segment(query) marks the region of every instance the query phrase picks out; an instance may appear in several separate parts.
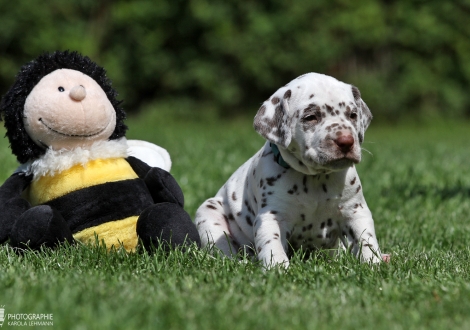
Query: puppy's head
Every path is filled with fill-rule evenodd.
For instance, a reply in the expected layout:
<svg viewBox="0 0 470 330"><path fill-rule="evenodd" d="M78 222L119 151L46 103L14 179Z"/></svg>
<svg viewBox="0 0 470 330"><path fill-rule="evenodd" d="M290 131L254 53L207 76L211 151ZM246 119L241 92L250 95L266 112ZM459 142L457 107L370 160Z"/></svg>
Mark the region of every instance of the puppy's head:
<svg viewBox="0 0 470 330"><path fill-rule="evenodd" d="M314 73L308 73L297 78L275 92L260 108L254 119L254 127L257 132L269 141L277 145L284 159L292 168L308 174L325 173L344 169L361 160L361 145L363 141L365 132L372 118L372 114L362 99L359 91L356 87L339 81L334 78L325 75Z"/></svg>

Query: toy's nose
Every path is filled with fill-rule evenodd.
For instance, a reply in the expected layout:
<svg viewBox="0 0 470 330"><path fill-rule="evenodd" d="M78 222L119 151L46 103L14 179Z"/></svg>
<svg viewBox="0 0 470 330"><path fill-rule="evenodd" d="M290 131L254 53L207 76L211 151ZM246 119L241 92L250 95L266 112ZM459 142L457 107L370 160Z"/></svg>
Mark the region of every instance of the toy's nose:
<svg viewBox="0 0 470 330"><path fill-rule="evenodd" d="M76 86L71 89L69 94L72 99L76 101L82 101L86 96L86 92L85 88L81 85L77 85L79 86Z"/></svg>

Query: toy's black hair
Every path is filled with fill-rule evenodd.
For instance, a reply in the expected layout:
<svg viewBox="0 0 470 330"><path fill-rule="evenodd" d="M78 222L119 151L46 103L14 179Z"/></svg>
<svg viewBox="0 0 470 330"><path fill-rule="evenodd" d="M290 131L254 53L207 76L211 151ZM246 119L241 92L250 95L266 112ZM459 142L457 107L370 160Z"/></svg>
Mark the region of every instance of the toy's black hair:
<svg viewBox="0 0 470 330"><path fill-rule="evenodd" d="M23 121L24 111L24 105L27 97L42 78L52 72L59 69L71 69L79 71L87 75L96 81L104 91L116 112L116 127L109 139L117 139L124 136L128 127L123 123L126 116L120 105L121 101L116 100L117 92L113 89L104 69L96 64L91 59L76 52L64 51L58 51L51 53L44 53L34 60L24 65L16 76L16 80L10 89L3 97L0 104L0 120L4 119L5 123L6 133L10 143L10 147L20 163L24 163L29 160L37 158L47 151L34 143L25 130Z"/></svg>

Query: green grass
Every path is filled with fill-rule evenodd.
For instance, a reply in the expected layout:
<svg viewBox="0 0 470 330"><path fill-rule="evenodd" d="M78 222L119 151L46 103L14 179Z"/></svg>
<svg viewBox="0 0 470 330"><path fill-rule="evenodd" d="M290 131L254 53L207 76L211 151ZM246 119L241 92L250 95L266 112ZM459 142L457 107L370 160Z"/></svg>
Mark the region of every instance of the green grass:
<svg viewBox="0 0 470 330"><path fill-rule="evenodd" d="M107 254L97 247L65 247L17 256L7 245L0 248L0 305L5 305L5 313L53 313L54 329L371 329L470 329L470 151L468 145L470 122L387 127L373 124L367 133L364 147L373 154L364 153L363 161L358 167L366 198L375 218L376 230L382 250L392 254L392 263L375 266L361 264L347 253L331 259L319 253L306 260L297 252L288 271L274 270L263 272L256 263L216 258L194 248L184 253L180 251L130 254L116 252ZM192 216L204 199L214 195L230 174L258 149L264 141L252 130L250 118L222 122L209 118L196 118L183 115L167 120L161 115L154 113L128 120L129 129L128 137L147 140L167 148L173 159L172 172L185 193L187 210ZM6 142L2 141L0 147L0 179L4 180L17 167Z"/></svg>

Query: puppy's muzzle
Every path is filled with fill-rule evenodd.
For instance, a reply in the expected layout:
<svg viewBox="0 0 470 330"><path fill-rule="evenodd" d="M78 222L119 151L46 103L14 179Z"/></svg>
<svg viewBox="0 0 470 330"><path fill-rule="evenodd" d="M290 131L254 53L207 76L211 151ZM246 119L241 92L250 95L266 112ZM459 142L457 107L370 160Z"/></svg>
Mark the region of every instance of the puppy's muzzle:
<svg viewBox="0 0 470 330"><path fill-rule="evenodd" d="M335 142L335 143L344 154L346 154L351 151L355 141L352 135L342 135L333 141Z"/></svg>

